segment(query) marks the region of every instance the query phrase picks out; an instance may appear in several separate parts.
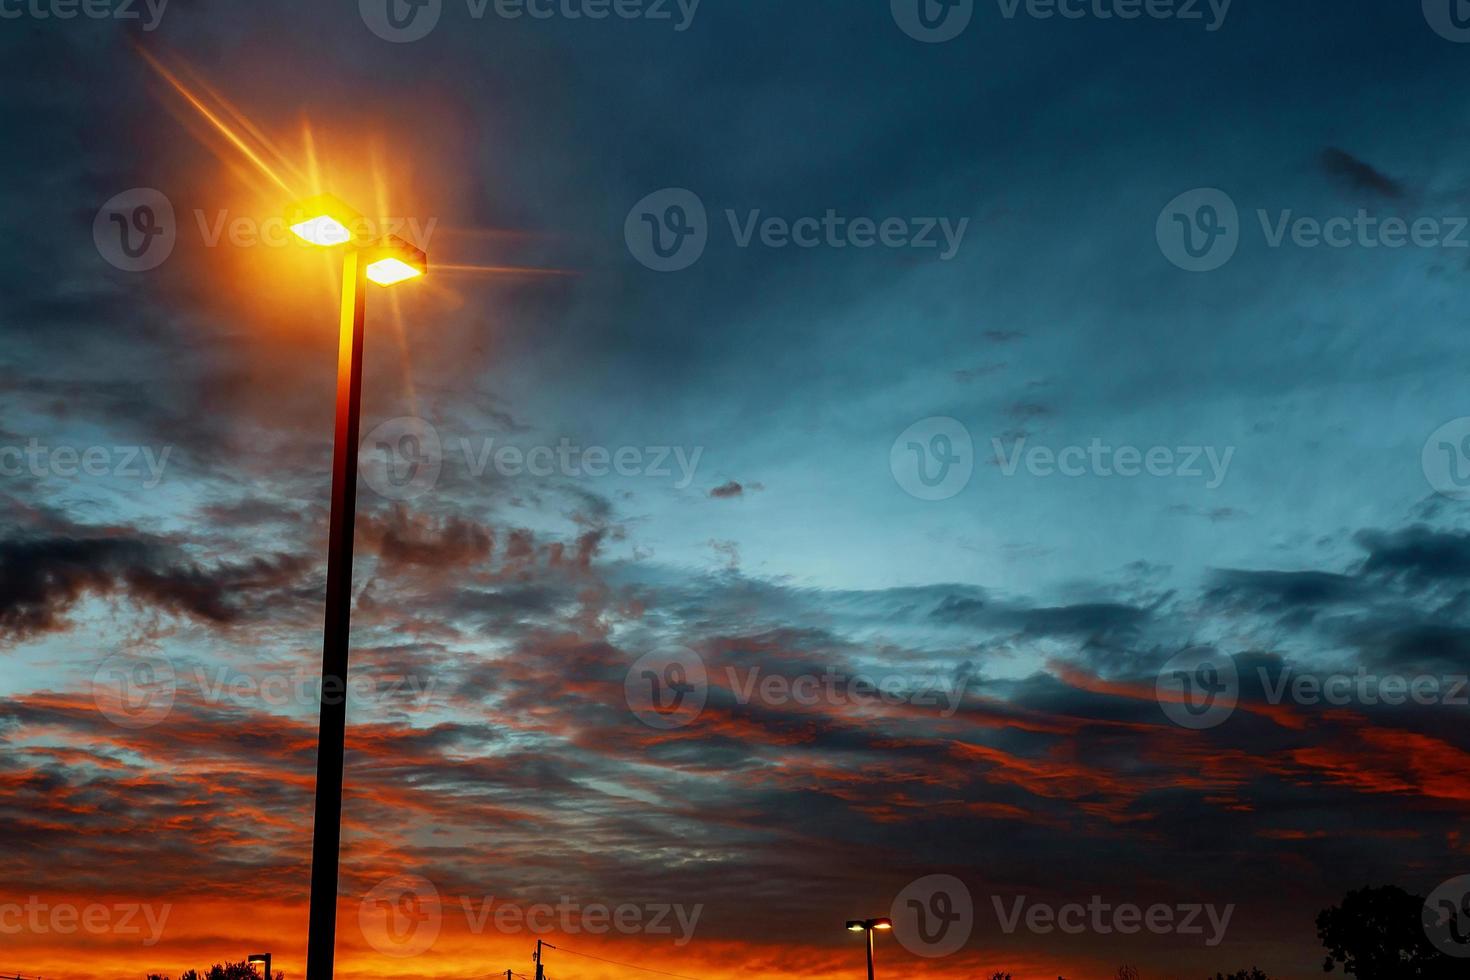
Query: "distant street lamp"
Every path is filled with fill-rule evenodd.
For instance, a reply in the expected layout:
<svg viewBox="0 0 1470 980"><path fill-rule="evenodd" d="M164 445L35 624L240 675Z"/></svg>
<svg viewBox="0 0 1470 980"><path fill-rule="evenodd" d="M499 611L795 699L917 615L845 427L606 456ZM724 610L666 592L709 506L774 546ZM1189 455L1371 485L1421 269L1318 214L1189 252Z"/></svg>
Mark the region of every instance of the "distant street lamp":
<svg viewBox="0 0 1470 980"><path fill-rule="evenodd" d="M353 542L357 481L361 381L366 281L386 287L427 274L425 253L392 234L371 243L360 242L354 229L363 228L361 216L332 195L320 195L292 206L287 218L291 230L304 241L322 247L344 247L338 364L316 789L311 876L306 980L331 980L333 974L343 778Z"/></svg>
<svg viewBox="0 0 1470 980"><path fill-rule="evenodd" d="M893 926L891 919L885 917L863 920L847 920L846 929L852 932L866 932L867 968L867 974L868 980L874 980L874 932L891 930Z"/></svg>
<svg viewBox="0 0 1470 980"><path fill-rule="evenodd" d="M258 964L262 966L261 975L264 980L272 980L271 967L271 960L272 958L270 953L264 953L260 954L251 954L247 959L247 965L254 966Z"/></svg>

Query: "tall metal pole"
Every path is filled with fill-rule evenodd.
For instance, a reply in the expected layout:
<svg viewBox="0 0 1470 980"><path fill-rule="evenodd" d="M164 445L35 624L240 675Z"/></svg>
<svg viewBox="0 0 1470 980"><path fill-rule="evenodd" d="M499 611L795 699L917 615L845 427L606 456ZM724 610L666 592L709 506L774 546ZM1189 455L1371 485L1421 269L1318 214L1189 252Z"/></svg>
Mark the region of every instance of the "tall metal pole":
<svg viewBox="0 0 1470 980"><path fill-rule="evenodd" d="M306 980L331 980L333 975L342 799L353 545L357 479L364 313L364 281L362 256L351 248L345 253L342 289L322 671Z"/></svg>
<svg viewBox="0 0 1470 980"><path fill-rule="evenodd" d="M874 980L874 930L871 925L866 929L867 947L867 968L868 980Z"/></svg>

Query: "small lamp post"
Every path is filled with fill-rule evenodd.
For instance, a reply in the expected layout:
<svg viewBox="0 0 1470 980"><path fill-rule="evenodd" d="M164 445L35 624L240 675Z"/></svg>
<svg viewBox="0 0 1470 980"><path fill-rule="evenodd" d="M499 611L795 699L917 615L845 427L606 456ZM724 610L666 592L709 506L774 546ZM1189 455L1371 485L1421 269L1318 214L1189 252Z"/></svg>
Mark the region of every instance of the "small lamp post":
<svg viewBox="0 0 1470 980"><path fill-rule="evenodd" d="M874 932L891 930L893 926L891 919L885 917L862 920L848 920L845 927L848 931L866 933L867 969L868 980L874 980Z"/></svg>

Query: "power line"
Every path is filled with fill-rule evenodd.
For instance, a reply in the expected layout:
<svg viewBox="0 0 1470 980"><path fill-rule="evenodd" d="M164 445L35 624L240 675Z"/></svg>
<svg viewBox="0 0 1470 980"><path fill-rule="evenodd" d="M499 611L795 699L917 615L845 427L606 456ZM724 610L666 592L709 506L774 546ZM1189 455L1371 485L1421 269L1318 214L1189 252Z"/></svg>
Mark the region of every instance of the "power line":
<svg viewBox="0 0 1470 980"><path fill-rule="evenodd" d="M634 964L609 959L591 954L582 953L565 947L557 947L559 951L615 965L648 973L677 978L681 980L699 980L701 979L675 973L644 967Z"/></svg>

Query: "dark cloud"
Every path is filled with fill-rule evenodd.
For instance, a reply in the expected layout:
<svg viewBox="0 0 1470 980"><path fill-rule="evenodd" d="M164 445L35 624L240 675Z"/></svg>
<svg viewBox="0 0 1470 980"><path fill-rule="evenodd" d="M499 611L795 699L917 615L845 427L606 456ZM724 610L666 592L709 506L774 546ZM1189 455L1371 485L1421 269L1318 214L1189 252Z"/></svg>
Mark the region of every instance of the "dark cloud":
<svg viewBox="0 0 1470 980"><path fill-rule="evenodd" d="M1350 600L1362 594L1362 583L1353 576L1321 571L1279 571L1221 570L1213 574L1207 599L1225 604L1245 603L1266 611L1287 611L1305 607L1312 608Z"/></svg>
<svg viewBox="0 0 1470 980"><path fill-rule="evenodd" d="M1363 563L1363 573L1370 575L1401 576L1409 580L1421 582L1456 581L1470 578L1470 533L1436 531L1419 524L1396 532L1362 531L1354 539L1369 554Z"/></svg>
<svg viewBox="0 0 1470 980"><path fill-rule="evenodd" d="M62 616L86 594L124 593L140 604L219 625L229 625L261 614L263 601L299 582L313 565L302 557L281 554L238 562L206 565L188 560L176 546L162 540L122 530L76 528L68 535L18 535L0 540L0 628L11 641L64 627Z"/></svg>
<svg viewBox="0 0 1470 980"><path fill-rule="evenodd" d="M1385 175L1370 165L1345 151L1333 146L1322 151L1320 161L1325 172L1356 190L1367 191L1386 198L1397 199L1404 196L1405 190L1401 183Z"/></svg>

